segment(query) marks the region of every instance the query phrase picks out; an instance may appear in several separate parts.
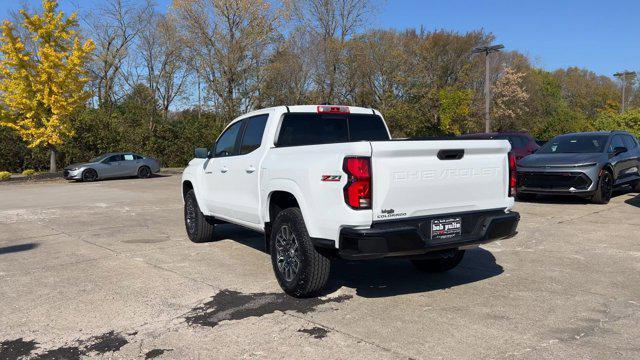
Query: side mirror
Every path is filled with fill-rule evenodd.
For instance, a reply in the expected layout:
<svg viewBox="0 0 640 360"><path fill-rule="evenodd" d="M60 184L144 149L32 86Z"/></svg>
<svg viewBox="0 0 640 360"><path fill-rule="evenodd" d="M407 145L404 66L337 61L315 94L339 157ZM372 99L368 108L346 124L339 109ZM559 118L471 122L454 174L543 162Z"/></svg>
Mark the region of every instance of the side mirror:
<svg viewBox="0 0 640 360"><path fill-rule="evenodd" d="M629 150L625 147L615 147L613 152L613 156L617 156L618 155L626 152Z"/></svg>
<svg viewBox="0 0 640 360"><path fill-rule="evenodd" d="M210 158L209 157L209 150L206 148L196 148L195 151L195 158L204 159Z"/></svg>

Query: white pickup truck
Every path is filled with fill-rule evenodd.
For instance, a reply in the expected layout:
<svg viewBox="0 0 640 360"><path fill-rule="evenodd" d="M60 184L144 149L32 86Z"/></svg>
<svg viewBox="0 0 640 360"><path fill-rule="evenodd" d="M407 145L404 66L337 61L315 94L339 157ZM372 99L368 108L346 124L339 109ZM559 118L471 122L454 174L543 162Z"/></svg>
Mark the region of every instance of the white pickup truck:
<svg viewBox="0 0 640 360"><path fill-rule="evenodd" d="M520 214L512 211L516 181L515 158L509 154L510 146L506 140L391 140L387 127L379 111L364 108L328 105L275 107L251 112L231 122L210 149L199 148L183 174L182 185L185 224L188 236L194 242L213 241L216 224L228 222L265 233L266 250L271 254L273 269L284 292L296 297L309 296L319 292L328 280L331 258L366 259L389 257L404 257L410 259L418 269L430 272L442 272L453 268L462 260L464 249L515 235Z"/></svg>

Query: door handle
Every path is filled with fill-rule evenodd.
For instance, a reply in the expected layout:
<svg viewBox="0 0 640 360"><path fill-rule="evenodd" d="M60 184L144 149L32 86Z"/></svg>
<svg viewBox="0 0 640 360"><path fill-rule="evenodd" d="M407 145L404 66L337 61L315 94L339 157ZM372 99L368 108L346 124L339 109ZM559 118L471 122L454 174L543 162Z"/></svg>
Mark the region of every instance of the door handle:
<svg viewBox="0 0 640 360"><path fill-rule="evenodd" d="M252 173L256 170L254 166L251 166L247 168L246 171L248 173Z"/></svg>
<svg viewBox="0 0 640 360"><path fill-rule="evenodd" d="M223 173L226 173L228 170L229 169L225 166L224 166L219 170Z"/></svg>

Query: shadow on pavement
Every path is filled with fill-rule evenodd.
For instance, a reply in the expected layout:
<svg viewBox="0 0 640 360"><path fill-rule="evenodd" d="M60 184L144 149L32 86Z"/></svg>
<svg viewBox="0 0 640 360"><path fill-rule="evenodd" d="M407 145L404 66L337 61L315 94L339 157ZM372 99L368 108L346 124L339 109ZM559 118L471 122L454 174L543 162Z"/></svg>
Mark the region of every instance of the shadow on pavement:
<svg viewBox="0 0 640 360"><path fill-rule="evenodd" d="M636 207L640 208L640 194L636 195L636 196L626 200L625 199L625 203Z"/></svg>
<svg viewBox="0 0 640 360"><path fill-rule="evenodd" d="M0 255L26 251L34 249L40 245L36 243L25 243L27 244L13 245L15 246L0 247Z"/></svg>
<svg viewBox="0 0 640 360"><path fill-rule="evenodd" d="M119 177L109 178L96 180L92 182L94 183L105 182L117 182L127 180L132 180L132 179L141 181L153 179L158 178L165 178L170 177L175 175L173 174L165 174L153 173L155 174L151 174L148 178L139 178L135 176ZM82 181L76 180L67 180L68 183L87 183Z"/></svg>
<svg viewBox="0 0 640 360"><path fill-rule="evenodd" d="M226 239L230 239L239 243L255 249L262 252L266 252L264 241L264 235L260 233L232 224L216 224L214 235L215 241Z"/></svg>
<svg viewBox="0 0 640 360"><path fill-rule="evenodd" d="M431 274L422 272L414 268L410 261L405 259L389 259L354 261L339 259L333 259L330 280L323 294L330 294L342 287L354 288L359 296L371 298L385 297L444 289L475 282L493 277L503 273L503 268L496 261L494 256L488 250L477 248L467 251L461 264L449 272L438 274ZM217 225L215 239L230 239L260 251L265 252L263 235L231 224Z"/></svg>
<svg viewBox="0 0 640 360"><path fill-rule="evenodd" d="M405 259L388 259L361 261L349 261L338 259L332 263L331 275L326 293L333 292L344 286L355 289L358 296L369 298L388 297L392 296L425 292L444 289L480 281L499 275L504 271L502 267L496 263L495 258L488 250L477 248L467 251L463 260L459 266L448 272L437 274L424 273L414 268L410 261Z"/></svg>

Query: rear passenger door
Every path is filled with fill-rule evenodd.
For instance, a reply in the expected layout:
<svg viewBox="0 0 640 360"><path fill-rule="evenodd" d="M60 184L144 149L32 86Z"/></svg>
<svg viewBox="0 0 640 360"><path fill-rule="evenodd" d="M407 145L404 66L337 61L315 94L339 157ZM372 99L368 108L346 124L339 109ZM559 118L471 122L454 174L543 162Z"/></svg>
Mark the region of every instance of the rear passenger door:
<svg viewBox="0 0 640 360"><path fill-rule="evenodd" d="M250 117L242 120L243 124L241 136L239 140L239 147L237 156L228 159L229 172L233 174L233 185L229 193L233 200L232 212L234 218L246 223L258 225L261 223L260 214L260 195L259 187L260 165L265 152L266 145L263 145L263 137L269 114L267 114Z"/></svg>
<svg viewBox="0 0 640 360"><path fill-rule="evenodd" d="M632 167L631 160L629 151L614 156L611 160L614 169L615 185L619 184L628 180L628 168ZM613 135L608 150L611 155L614 152L616 148L622 147L626 147L626 146L621 135Z"/></svg>
<svg viewBox="0 0 640 360"><path fill-rule="evenodd" d="M132 176L137 175L138 166L140 165L140 160L136 160L134 155L132 154L124 154L123 157L122 167L123 169L123 176Z"/></svg>
<svg viewBox="0 0 640 360"><path fill-rule="evenodd" d="M622 137L626 148L627 146L628 151L626 154L629 160L629 165L627 171L630 178L640 178L640 147L636 138L631 135L625 134Z"/></svg>

